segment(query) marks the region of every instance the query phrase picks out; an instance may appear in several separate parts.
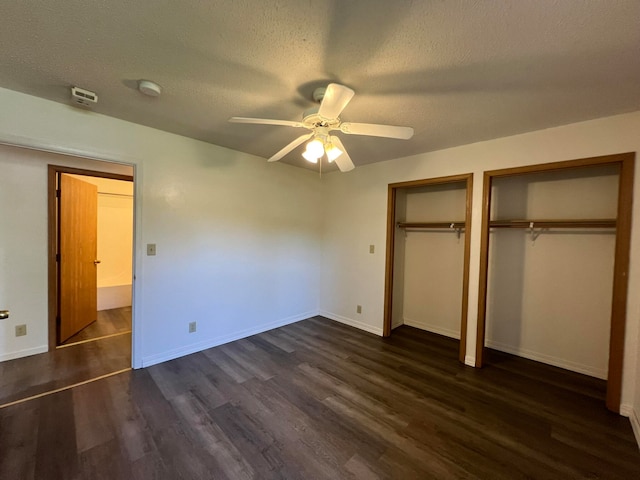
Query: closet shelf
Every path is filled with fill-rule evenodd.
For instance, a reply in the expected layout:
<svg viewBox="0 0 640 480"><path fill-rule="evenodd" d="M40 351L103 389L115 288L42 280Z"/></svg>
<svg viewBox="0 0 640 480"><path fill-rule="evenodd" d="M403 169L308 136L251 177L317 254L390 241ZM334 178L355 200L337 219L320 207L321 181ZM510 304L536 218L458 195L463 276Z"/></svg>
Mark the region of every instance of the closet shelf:
<svg viewBox="0 0 640 480"><path fill-rule="evenodd" d="M539 219L535 220L502 220L490 221L490 228L616 228L616 219L576 219L550 220Z"/></svg>
<svg viewBox="0 0 640 480"><path fill-rule="evenodd" d="M398 228L413 229L452 229L454 230L459 229L463 229L465 226L465 222L461 222L457 221L458 222L398 222Z"/></svg>

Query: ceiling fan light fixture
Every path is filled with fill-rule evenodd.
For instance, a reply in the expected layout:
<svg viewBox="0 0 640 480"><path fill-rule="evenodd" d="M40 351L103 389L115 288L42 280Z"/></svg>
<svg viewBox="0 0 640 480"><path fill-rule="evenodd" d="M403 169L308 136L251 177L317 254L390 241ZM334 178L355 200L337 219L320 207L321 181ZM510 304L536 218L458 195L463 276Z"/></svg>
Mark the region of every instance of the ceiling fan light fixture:
<svg viewBox="0 0 640 480"><path fill-rule="evenodd" d="M304 158L311 163L318 163L318 161L320 157L315 156L312 152L310 152L307 150L305 150L302 155L303 157Z"/></svg>
<svg viewBox="0 0 640 480"><path fill-rule="evenodd" d="M331 143L327 143L325 150L326 155L329 162L332 162L340 156L344 152L337 147Z"/></svg>
<svg viewBox="0 0 640 480"><path fill-rule="evenodd" d="M324 145L322 141L317 138L315 138L307 144L305 153L308 152L312 156L316 158L320 158L324 153Z"/></svg>

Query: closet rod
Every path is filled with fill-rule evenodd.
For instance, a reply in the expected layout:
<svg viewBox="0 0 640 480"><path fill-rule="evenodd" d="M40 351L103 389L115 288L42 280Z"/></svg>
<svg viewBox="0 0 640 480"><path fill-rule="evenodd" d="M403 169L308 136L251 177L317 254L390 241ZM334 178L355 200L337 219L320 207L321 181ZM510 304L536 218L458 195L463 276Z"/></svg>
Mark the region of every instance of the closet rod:
<svg viewBox="0 0 640 480"><path fill-rule="evenodd" d="M398 228L414 228L449 229L460 229L465 227L465 222L401 222L397 223Z"/></svg>
<svg viewBox="0 0 640 480"><path fill-rule="evenodd" d="M490 228L616 228L616 219L588 219L584 220L578 219L566 219L564 220L506 220L490 221Z"/></svg>

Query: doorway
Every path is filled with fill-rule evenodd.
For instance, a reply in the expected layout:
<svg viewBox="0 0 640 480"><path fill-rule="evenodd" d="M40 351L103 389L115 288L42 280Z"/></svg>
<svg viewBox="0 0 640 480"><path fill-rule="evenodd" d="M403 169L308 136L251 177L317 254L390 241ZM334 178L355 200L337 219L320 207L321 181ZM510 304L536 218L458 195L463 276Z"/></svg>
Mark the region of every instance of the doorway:
<svg viewBox="0 0 640 480"><path fill-rule="evenodd" d="M608 309L603 317L609 334L608 349L608 365L605 358L606 394L606 405L609 410L619 413L621 394L627 296L634 166L635 153L621 154L485 172L483 191L483 211L480 268L480 284L477 327L476 366L482 367L489 307L496 311L495 305L489 305L490 248L496 251L498 236L511 246L510 253L514 252L514 244L521 259L538 258L545 253L539 238L541 234L555 239L546 245L559 245L562 237L564 243L573 242L574 247L567 250L571 255L563 255L562 261L546 262L549 267L545 272L556 273L561 266L575 278L583 280L588 276L576 273L583 270L586 262L577 265L582 270L565 266L565 259L571 257L578 249L575 240L579 238L595 240L613 236L610 248L613 261L608 275L599 275L597 279L608 278L605 285L598 286L608 289ZM553 287L550 294L533 298L525 297L524 293L532 293L530 273L537 274L544 262L536 261L535 268L528 268L515 283L512 278L502 283L511 286L520 284L524 287L518 297L526 299L516 309L523 314L511 315L512 322L523 321L529 311L522 305L534 305L539 312L541 305L548 310L555 302L553 295L562 290ZM612 168L615 174L615 184L609 190L607 203L612 203L605 216L600 211L604 202L593 203L591 210L586 210L594 196L593 179L610 177ZM505 216L497 207L496 188L502 188L504 198L510 189L520 194L509 205L509 214ZM512 242L497 232L491 240L491 232L512 231L528 231L528 244ZM551 191L543 183L571 182L572 188L555 189L562 194L563 202L554 201L546 192ZM567 328L559 324L549 329L552 341L537 342L541 345L557 344ZM523 180L542 176L541 181L532 182L540 188L522 190ZM571 307L579 313L578 307L587 302L569 304L567 310L565 301L561 306L570 314ZM522 340L529 341L531 327L517 335ZM577 342L565 342L558 350L564 353ZM543 287L549 290L553 278L550 274L543 281ZM573 288L573 281L558 282L558 287ZM581 328L585 322L584 316L578 315L576 322ZM513 207L523 203L523 207L514 218ZM589 289L581 288L582 298L590 300L593 295L583 296ZM546 205L553 215L538 213L545 210L539 206ZM493 272L496 272L497 257L493 254ZM502 289L502 297L513 298ZM544 317L537 315L536 327ZM563 299L576 297L573 291ZM535 204L539 208L530 208L527 204ZM582 193L585 184L590 188Z"/></svg>
<svg viewBox="0 0 640 480"><path fill-rule="evenodd" d="M133 231L133 176L59 166L49 165L49 349L59 348L131 333L131 310Z"/></svg>
<svg viewBox="0 0 640 480"><path fill-rule="evenodd" d="M386 263L385 298L383 336L390 336L393 328L401 324L417 327L430 332L459 340L458 359L464 363L466 354L467 318L470 244L472 173L452 176L390 184L388 190L387 242Z"/></svg>

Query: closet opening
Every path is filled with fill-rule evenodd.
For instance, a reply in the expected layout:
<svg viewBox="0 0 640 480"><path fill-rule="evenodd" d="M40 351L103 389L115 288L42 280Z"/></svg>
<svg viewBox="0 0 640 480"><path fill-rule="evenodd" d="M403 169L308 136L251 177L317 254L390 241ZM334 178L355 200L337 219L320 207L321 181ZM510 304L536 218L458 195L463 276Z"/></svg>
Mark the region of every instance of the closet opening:
<svg viewBox="0 0 640 480"><path fill-rule="evenodd" d="M384 318L383 335L390 336L394 328L406 325L454 339L459 341L458 360L465 362L466 346L470 240L472 184L473 174L451 176L389 184L388 189L387 239Z"/></svg>
<svg viewBox="0 0 640 480"><path fill-rule="evenodd" d="M606 381L606 407L619 413L622 381L622 367L625 330L633 187L634 153L622 154L485 172L484 179L477 339L475 365L480 368L485 360L485 347L594 377Z"/></svg>

